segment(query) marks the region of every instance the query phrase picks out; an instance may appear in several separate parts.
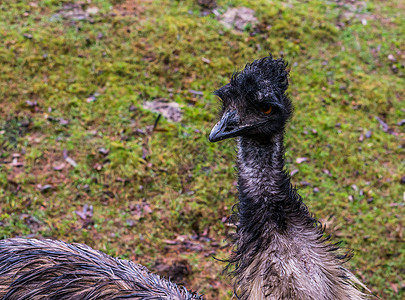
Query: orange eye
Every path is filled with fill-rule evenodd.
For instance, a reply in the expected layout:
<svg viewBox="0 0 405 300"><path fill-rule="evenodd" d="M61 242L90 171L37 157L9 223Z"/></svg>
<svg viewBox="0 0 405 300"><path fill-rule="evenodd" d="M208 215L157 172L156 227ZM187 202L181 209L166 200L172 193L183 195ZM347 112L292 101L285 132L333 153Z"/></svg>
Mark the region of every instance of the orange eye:
<svg viewBox="0 0 405 300"><path fill-rule="evenodd" d="M272 110L272 109L271 105L267 104L263 104L261 107L261 111L265 114L270 114Z"/></svg>

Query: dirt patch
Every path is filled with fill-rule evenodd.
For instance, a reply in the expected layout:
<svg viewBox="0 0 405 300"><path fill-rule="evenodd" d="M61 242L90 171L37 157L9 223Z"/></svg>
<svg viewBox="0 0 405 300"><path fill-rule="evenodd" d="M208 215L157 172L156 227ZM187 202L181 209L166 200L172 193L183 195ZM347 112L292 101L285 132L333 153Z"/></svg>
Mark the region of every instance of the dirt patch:
<svg viewBox="0 0 405 300"><path fill-rule="evenodd" d="M128 0L126 1L120 1L115 5L113 7L113 13L123 16L132 15L138 16L143 14L145 12L146 8L145 6L151 2L149 0L145 1L137 0Z"/></svg>
<svg viewBox="0 0 405 300"><path fill-rule="evenodd" d="M90 6L84 3L79 2L77 3L68 3L64 4L60 10L55 14L52 17L52 19L56 19L60 18L74 20L86 20L91 18L91 16L98 14L99 10L96 6Z"/></svg>
<svg viewBox="0 0 405 300"><path fill-rule="evenodd" d="M144 103L143 107L148 110L162 114L164 117L171 121L176 122L180 122L182 119L182 112L179 104L175 102L170 102L167 100L163 98L159 98L152 101L148 101Z"/></svg>

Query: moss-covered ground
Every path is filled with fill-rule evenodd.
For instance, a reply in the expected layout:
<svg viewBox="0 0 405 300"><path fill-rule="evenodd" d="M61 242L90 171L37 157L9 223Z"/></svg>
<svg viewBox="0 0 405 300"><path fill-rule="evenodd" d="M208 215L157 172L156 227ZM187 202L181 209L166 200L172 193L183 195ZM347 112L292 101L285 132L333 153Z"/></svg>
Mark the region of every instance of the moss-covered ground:
<svg viewBox="0 0 405 300"><path fill-rule="evenodd" d="M291 66L290 94L295 104L296 113L287 130L287 161L294 182L312 212L328 226L327 232L356 254L348 265L361 280L383 299L405 299L404 193L405 53L404 0L380 1L269 1L217 0L217 14L222 14L229 7L245 6L254 9L259 24L247 26L243 32L225 28L213 13L207 13L194 1L128 1L92 0L74 4L64 1L0 1L0 237L46 237L84 243L111 255L133 260L205 294L208 299L230 299L231 290L228 278L220 273L224 265L212 257L225 258L231 250L225 241L226 221L236 200L234 141L209 144L207 136L217 117L218 104L212 92L227 82L232 72L242 68L245 63L272 53L276 57L284 56ZM181 104L184 119L176 124L162 117L152 133L157 114L144 109L142 103L161 98ZM76 8L76 13L91 12L73 20L70 14Z"/></svg>

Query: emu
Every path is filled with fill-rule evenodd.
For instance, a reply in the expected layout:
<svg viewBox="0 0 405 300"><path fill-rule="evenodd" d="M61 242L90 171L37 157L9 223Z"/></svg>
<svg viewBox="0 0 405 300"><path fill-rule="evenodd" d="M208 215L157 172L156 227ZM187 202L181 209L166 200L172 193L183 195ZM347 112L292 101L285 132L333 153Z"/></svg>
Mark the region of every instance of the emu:
<svg viewBox="0 0 405 300"><path fill-rule="evenodd" d="M88 300L105 299L122 299L153 300L162 299L181 300L204 299L197 294L188 291L183 287L179 287L175 284L152 273L144 266L128 261L115 258L81 244L69 244L56 240L46 240L11 238L0 242L0 299L6 300L32 300L47 299L51 300L84 299Z"/></svg>
<svg viewBox="0 0 405 300"><path fill-rule="evenodd" d="M239 201L234 212L236 231L232 236L234 250L228 261L228 269L234 277L234 290L239 293L238 298L248 300L266 300L289 299L322 300L337 299L342 300L367 299L368 295L360 291L368 289L342 265L350 258L350 254L341 254L337 245L329 242L323 235L325 228L309 212L302 199L290 182L290 177L284 168L284 146L283 142L286 123L292 117L293 107L291 101L286 94L288 86L288 76L287 65L283 59L274 59L270 56L246 65L243 71L233 75L230 82L215 92L222 103L221 120L214 126L208 139L213 142L236 137L238 149L237 160Z"/></svg>
<svg viewBox="0 0 405 300"><path fill-rule="evenodd" d="M283 142L285 127L292 114L292 104L286 93L288 78L287 64L281 59L274 59L270 56L246 65L244 70L233 75L229 83L215 92L222 102L221 118L211 131L209 141L214 142L229 138L237 138L238 148L237 160L239 200L233 218L237 230L230 236L235 246L227 267L234 280L234 293L238 299L251 300L295 299L300 300L327 300L331 299L352 300L369 299L368 295L360 291L368 289L342 265L351 257L340 253L338 247L323 236L324 228L308 211L301 198L291 184L289 175L284 171L284 151ZM144 267L131 262L114 258L84 245L66 243L59 241L14 238L0 241L0 299L193 299L204 298L150 272Z"/></svg>

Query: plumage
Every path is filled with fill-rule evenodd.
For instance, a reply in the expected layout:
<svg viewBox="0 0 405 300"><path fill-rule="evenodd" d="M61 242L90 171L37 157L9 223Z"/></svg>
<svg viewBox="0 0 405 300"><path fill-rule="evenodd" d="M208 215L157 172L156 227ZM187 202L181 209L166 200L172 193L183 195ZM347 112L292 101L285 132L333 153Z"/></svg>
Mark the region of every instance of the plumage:
<svg viewBox="0 0 405 300"><path fill-rule="evenodd" d="M345 300L352 299L368 299L366 294L359 290L366 288L343 265L351 256L341 252L336 244L331 243L324 236L324 227L309 212L295 188L291 184L289 175L284 169L284 149L283 140L286 123L291 118L293 110L291 101L286 94L288 79L287 64L281 59L274 59L270 56L247 65L243 71L234 74L229 83L214 93L222 100L221 120L214 126L209 138L213 142L233 137L237 138L238 151L237 160L239 201L234 216L236 231L231 237L234 243L234 250L229 260L228 270L234 278L235 290L240 299L258 300L265 299L269 300L276 299L324 300L335 299Z"/></svg>
<svg viewBox="0 0 405 300"><path fill-rule="evenodd" d="M47 299L51 300L78 299L94 300L99 299L119 299L152 300L162 299L181 300L203 299L202 297L152 273L145 267L132 262L111 257L101 252L81 244L69 244L55 240L43 240L15 238L0 241L0 299L17 300L32 300Z"/></svg>

